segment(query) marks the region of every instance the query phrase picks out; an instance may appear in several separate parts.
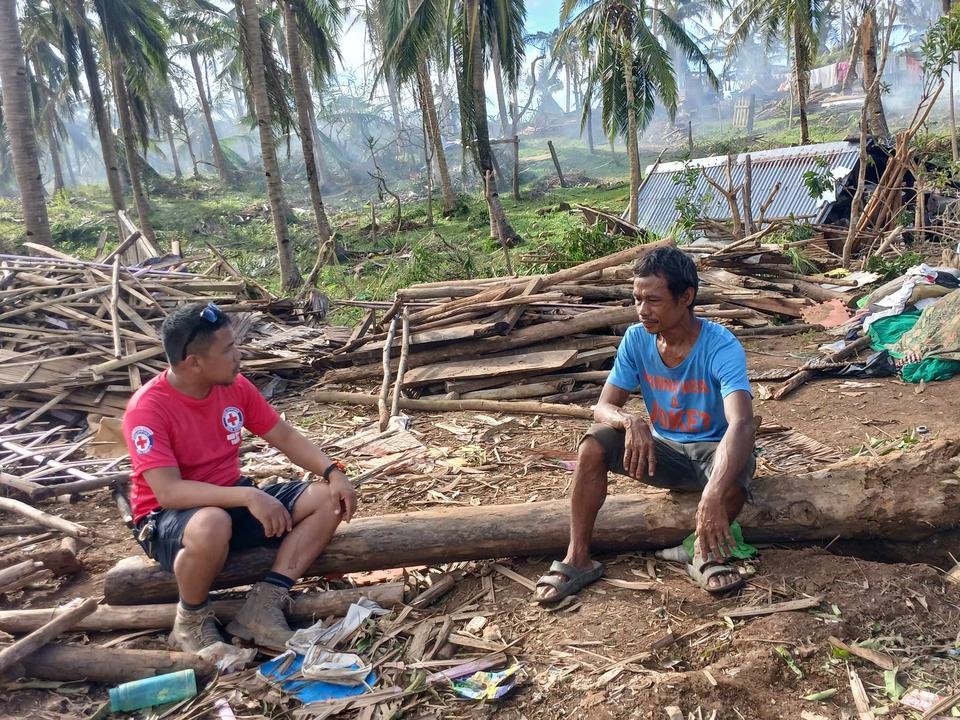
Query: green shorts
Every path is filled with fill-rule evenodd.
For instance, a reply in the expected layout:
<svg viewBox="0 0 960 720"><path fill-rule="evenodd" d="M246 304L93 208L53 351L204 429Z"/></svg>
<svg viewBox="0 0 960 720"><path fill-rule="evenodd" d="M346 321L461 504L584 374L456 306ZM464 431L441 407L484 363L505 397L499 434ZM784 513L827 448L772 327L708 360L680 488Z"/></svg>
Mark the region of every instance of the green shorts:
<svg viewBox="0 0 960 720"><path fill-rule="evenodd" d="M700 492L706 485L711 475L716 450L720 443L707 441L680 443L654 435L656 463L654 475L648 476L644 463L642 476L637 479L646 484L681 492ZM590 437L597 441L603 449L607 470L622 475L627 475L624 465L625 432L605 424L595 423L588 430L583 439ZM756 457L751 453L744 471L736 481L750 495L751 482L756 469Z"/></svg>

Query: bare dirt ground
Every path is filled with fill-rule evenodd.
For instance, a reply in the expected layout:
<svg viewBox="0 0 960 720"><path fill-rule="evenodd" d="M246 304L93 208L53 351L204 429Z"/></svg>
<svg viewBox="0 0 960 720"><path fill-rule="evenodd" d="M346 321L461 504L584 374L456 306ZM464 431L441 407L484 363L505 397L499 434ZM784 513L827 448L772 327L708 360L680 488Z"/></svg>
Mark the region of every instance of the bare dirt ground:
<svg viewBox="0 0 960 720"><path fill-rule="evenodd" d="M928 565L881 564L835 554L822 548L794 549L763 547L759 558L748 562L752 571L747 589L737 597L716 600L694 587L679 569L640 553L603 557L609 579L656 582L653 590L635 590L601 582L582 592L573 604L551 612L531 603L528 588L481 563L460 564L456 569L463 575L454 590L428 611L440 615L470 602L487 620L487 636L506 642L525 670L519 687L499 703L480 705L441 694L422 696L404 717L607 718L667 718L664 707L674 705L697 718L779 718L856 717L848 668L855 669L878 713L909 719L920 714L886 697L883 671L869 662L834 657L828 639L831 635L847 643L865 641L896 660L900 685L948 694L960 688L960 658L949 652L960 644L960 586L944 583L942 572ZM586 421L529 416L487 418L477 413L416 414L411 430L434 458L428 472L411 465L362 486L360 516L460 505L482 505L563 498L572 480L571 459ZM892 378L861 381L823 380L810 383L782 401L756 400L755 411L765 423L792 427L847 458L872 437L893 444L926 425L928 438L956 432L960 378L922 388ZM106 493L95 493L72 505L51 506L66 518L96 526L105 538L80 553L85 570L79 577L3 597L0 608L47 607L69 598L101 593L103 573L120 558L140 552ZM90 717L106 688L82 685L59 689L0 689L0 714L4 717ZM322 442L349 436L372 423L374 413L359 408L319 407L295 387L279 403L287 417ZM812 334L746 342L751 371L797 366L830 337ZM821 595L824 601L814 610L726 621L723 610ZM548 564L550 557L501 562L534 582ZM245 466L270 476L280 459L249 454ZM627 478L613 477L610 493L647 492ZM162 647L162 633L123 642L120 647ZM838 692L821 703L801 698L832 688ZM107 637L71 634L67 640L103 642ZM482 595L484 574L492 574L494 591ZM295 469L280 469L277 473L294 479ZM375 459L354 459L367 468ZM760 463L768 472L776 463Z"/></svg>

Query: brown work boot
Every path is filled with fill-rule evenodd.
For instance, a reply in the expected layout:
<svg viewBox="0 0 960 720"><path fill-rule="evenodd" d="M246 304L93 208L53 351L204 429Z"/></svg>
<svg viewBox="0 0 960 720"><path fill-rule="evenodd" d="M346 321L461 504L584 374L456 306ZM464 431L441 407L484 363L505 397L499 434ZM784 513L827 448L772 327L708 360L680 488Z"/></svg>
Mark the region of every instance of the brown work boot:
<svg viewBox="0 0 960 720"><path fill-rule="evenodd" d="M259 582L251 589L243 606L226 628L231 635L248 641L252 640L255 644L274 649L285 649L286 642L293 634L284 616L284 608L290 604L289 590L267 582Z"/></svg>
<svg viewBox="0 0 960 720"><path fill-rule="evenodd" d="M184 651L195 654L208 646L225 641L217 628L216 618L212 609L208 606L195 610L188 610L178 604L175 622L167 643L172 647L178 647Z"/></svg>

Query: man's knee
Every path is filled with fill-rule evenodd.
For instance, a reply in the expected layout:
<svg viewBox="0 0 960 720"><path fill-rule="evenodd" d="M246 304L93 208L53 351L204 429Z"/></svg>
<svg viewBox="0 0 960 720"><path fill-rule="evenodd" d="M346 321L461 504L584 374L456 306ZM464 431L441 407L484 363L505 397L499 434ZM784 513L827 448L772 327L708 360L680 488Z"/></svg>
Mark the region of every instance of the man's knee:
<svg viewBox="0 0 960 720"><path fill-rule="evenodd" d="M597 439L591 436L586 436L582 441L578 449L578 464L582 469L596 473L601 472L606 473L607 466L604 447Z"/></svg>
<svg viewBox="0 0 960 720"><path fill-rule="evenodd" d="M325 484L314 483L305 489L297 499L294 506L294 514L296 521L300 522L310 516L318 515L340 521L340 516L337 512L336 500L330 490L329 486Z"/></svg>
<svg viewBox="0 0 960 720"><path fill-rule="evenodd" d="M228 512L222 508L214 507L205 507L195 512L188 522L184 532L183 545L187 547L217 549L224 548L228 545L232 535L232 521Z"/></svg>

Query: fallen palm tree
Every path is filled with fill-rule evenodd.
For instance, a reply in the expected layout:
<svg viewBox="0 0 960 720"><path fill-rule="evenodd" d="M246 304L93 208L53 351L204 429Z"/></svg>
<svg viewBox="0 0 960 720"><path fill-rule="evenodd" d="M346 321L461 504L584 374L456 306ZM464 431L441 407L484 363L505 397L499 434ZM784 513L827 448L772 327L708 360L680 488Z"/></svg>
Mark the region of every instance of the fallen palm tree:
<svg viewBox="0 0 960 720"><path fill-rule="evenodd" d="M780 542L844 539L880 539L915 542L960 525L960 485L955 474L960 466L960 437L926 442L920 448L879 457L855 457L807 474L779 474L757 479L753 500L740 517L747 541ZM310 567L309 574L338 573L501 557L557 554L567 545L569 501L551 501L427 511L359 519L340 529L324 554ZM610 497L599 514L594 539L595 549L611 551L662 548L680 543L693 527L698 496L655 492ZM120 561L105 577L105 601L113 605L157 602L177 597L175 577L141 556ZM232 555L214 587L224 588L254 582L269 569L276 551L260 548Z"/></svg>

